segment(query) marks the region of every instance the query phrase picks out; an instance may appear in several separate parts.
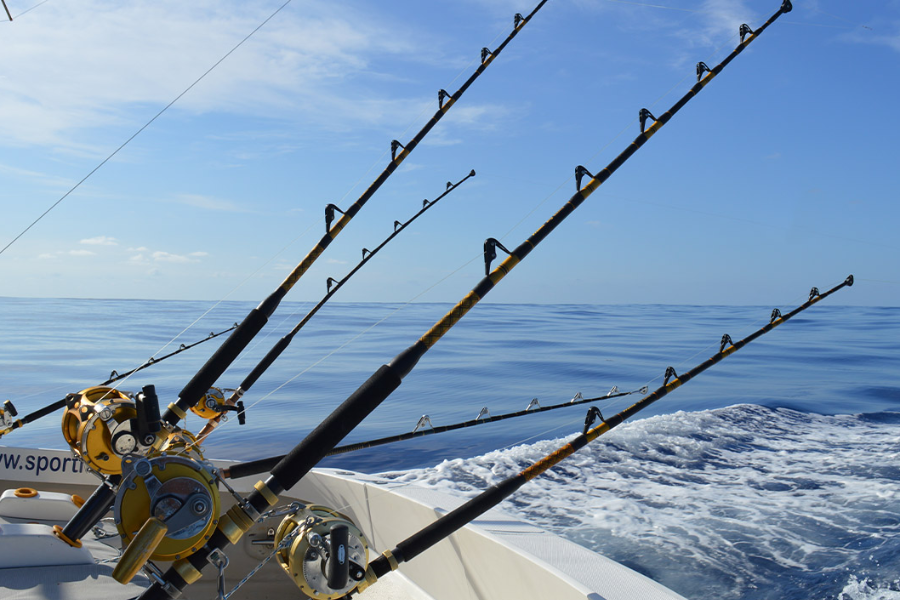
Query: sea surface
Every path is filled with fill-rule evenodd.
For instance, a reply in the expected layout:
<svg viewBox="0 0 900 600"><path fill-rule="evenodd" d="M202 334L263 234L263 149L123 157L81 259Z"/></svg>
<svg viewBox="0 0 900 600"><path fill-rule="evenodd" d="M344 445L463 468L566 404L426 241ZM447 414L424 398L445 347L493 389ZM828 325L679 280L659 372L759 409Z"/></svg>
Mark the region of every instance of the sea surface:
<svg viewBox="0 0 900 600"><path fill-rule="evenodd" d="M841 307L841 291L760 338L587 447L548 474L527 485L501 508L626 564L691 599L900 600L900 308ZM411 430L425 413L436 426L474 419L485 406L492 416L523 409L536 397L542 406L565 402L580 392L585 398L605 396L614 385L623 391L660 386L667 365L682 373L717 352L723 333L737 341L768 322L772 306L628 306L479 304L427 354L398 390L344 441L355 442ZM22 415L108 378L112 370L123 372L240 322L254 303L221 303L185 332L212 304L203 302L0 298L0 400L11 399ZM228 420L208 439L206 455L213 458L254 459L287 452L378 368L420 337L451 305L331 303L299 333L290 348L244 397L249 412L246 426ZM583 426L586 405L540 413L325 459L324 465L374 473L468 497L552 451ZM152 365L118 385L131 392L154 383L163 405L170 403L224 336ZM287 302L218 385L234 388L279 337L288 331L313 305ZM63 448L57 413L1 438L5 445ZM615 414L641 397L637 394L593 403L606 415ZM189 416L187 429L200 429L201 419Z"/></svg>

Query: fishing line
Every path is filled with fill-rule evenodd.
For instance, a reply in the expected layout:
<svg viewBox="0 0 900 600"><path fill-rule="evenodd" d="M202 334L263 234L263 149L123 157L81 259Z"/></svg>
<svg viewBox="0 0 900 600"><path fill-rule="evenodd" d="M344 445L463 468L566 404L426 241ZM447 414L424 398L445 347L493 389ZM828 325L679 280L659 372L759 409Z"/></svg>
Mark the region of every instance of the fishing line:
<svg viewBox="0 0 900 600"><path fill-rule="evenodd" d="M33 6L18 14L13 18L9 13L8 7L6 10L8 16L9 14L9 21L4 22L12 22L14 18L18 19L27 13L44 4L50 1L48 0L44 0ZM5 9L6 7L5 0L4 0L3 4Z"/></svg>
<svg viewBox="0 0 900 600"><path fill-rule="evenodd" d="M46 210L11 241L0 250L0 256L11 246L87 180L157 119L225 60L288 5L293 0L286 0L282 5L222 57L190 85L117 148Z"/></svg>

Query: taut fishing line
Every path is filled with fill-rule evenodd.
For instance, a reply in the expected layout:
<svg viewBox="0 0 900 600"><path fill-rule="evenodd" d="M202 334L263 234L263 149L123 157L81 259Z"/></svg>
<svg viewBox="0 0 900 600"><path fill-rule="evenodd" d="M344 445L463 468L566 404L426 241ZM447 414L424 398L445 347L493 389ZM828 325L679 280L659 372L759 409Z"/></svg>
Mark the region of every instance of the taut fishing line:
<svg viewBox="0 0 900 600"><path fill-rule="evenodd" d="M293 0L286 0L282 5L207 70L131 136L103 160L28 226L4 247L0 251L0 255L6 250L78 188L89 178L117 154L173 105L208 75L226 59L288 5Z"/></svg>

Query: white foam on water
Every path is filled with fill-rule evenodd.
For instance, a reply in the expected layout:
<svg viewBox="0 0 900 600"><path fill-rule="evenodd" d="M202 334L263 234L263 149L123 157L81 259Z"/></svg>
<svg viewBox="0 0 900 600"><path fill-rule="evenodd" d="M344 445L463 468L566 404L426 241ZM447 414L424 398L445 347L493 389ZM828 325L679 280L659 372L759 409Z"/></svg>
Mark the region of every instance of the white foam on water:
<svg viewBox="0 0 900 600"><path fill-rule="evenodd" d="M872 417L848 415L827 416L741 404L723 409L669 414L622 425L523 488L501 508L613 558L691 598L855 599L899 598L894 581L900 573L900 497L898 493L900 442L900 415L889 413ZM550 440L489 453L475 458L444 461L432 468L386 474L393 479L434 487L453 494L469 496L516 473L557 448L564 440Z"/></svg>

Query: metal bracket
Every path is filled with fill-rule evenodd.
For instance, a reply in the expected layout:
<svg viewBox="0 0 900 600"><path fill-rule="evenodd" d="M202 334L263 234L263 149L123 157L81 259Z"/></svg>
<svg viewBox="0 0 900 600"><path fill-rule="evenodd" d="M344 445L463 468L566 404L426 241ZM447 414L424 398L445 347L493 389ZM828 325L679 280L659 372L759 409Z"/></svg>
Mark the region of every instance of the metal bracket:
<svg viewBox="0 0 900 600"><path fill-rule="evenodd" d="M776 309L773 309L770 318L770 323L771 323L778 319L782 316L781 312L778 308L774 308Z"/></svg>
<svg viewBox="0 0 900 600"><path fill-rule="evenodd" d="M327 292L330 293L332 285L338 283L338 281L331 277L328 277L326 282L327 286Z"/></svg>
<svg viewBox="0 0 900 600"><path fill-rule="evenodd" d="M595 177L582 165L578 165L575 169L576 189L579 192L582 188L581 184L583 176L586 175L592 179Z"/></svg>
<svg viewBox="0 0 900 600"><path fill-rule="evenodd" d="M325 209L325 213L326 233L330 231L331 227L331 223L334 221L335 215L335 211L345 214L340 208L333 204L328 204Z"/></svg>
<svg viewBox="0 0 900 600"><path fill-rule="evenodd" d="M734 344L729 334L724 334L721 339L720 344L720 348L719 353L722 353L726 347Z"/></svg>
<svg viewBox="0 0 900 600"><path fill-rule="evenodd" d="M481 63L484 64L487 59L492 53L492 52L489 48L485 47L483 47L481 51Z"/></svg>
<svg viewBox="0 0 900 600"><path fill-rule="evenodd" d="M444 89L440 89L438 93L439 103L439 109L443 109L444 100L447 98L452 98L452 95Z"/></svg>
<svg viewBox="0 0 900 600"><path fill-rule="evenodd" d="M528 405L525 410L527 412L535 408L541 408L539 402L537 398L535 398L531 400L531 401Z"/></svg>
<svg viewBox="0 0 900 600"><path fill-rule="evenodd" d="M600 409L595 406L591 406L588 410L585 420L583 433L585 435L598 417L601 421L601 422L605 422Z"/></svg>
<svg viewBox="0 0 900 600"><path fill-rule="evenodd" d="M516 13L514 16L514 29L518 28L520 23L525 19L523 15L520 13Z"/></svg>
<svg viewBox="0 0 900 600"><path fill-rule="evenodd" d="M413 433L415 433L421 428L427 426L434 430L434 427L430 419L429 415L426 414L421 416L413 430Z"/></svg>
<svg viewBox="0 0 900 600"><path fill-rule="evenodd" d="M712 73L712 71L705 62L700 61L696 65L696 69L697 79L698 83L702 78L703 73L706 72Z"/></svg>
<svg viewBox="0 0 900 600"><path fill-rule="evenodd" d="M613 394L617 394L619 392L619 388L617 386L613 386L609 392L607 393L607 397L609 397L613 395Z"/></svg>
<svg viewBox="0 0 900 600"><path fill-rule="evenodd" d="M403 148L405 151L405 146L403 146L400 142L396 140L392 140L391 143L391 150L392 160L396 160L396 152L398 148Z"/></svg>
<svg viewBox="0 0 900 600"><path fill-rule="evenodd" d="M746 24L742 24L739 29L741 43L743 43L746 35L751 35L755 32Z"/></svg>
<svg viewBox="0 0 900 600"><path fill-rule="evenodd" d="M227 555L219 549L215 549L209 554L208 559L211 564L217 568L218 572L218 583L217 588L218 596L218 600L225 600L226 596L225 591L225 583L224 576L225 570L229 564L229 559Z"/></svg>
<svg viewBox="0 0 900 600"><path fill-rule="evenodd" d="M820 293L817 287L813 287L810 292L809 297L810 300L820 295Z"/></svg>
<svg viewBox="0 0 900 600"><path fill-rule="evenodd" d="M488 409L488 407L484 406L481 410L478 415L475 419L475 421L478 421L486 416L488 420L491 420L492 418Z"/></svg>
<svg viewBox="0 0 900 600"><path fill-rule="evenodd" d="M639 110L640 129L641 133L645 133L645 125L648 118L656 122L657 120L647 108L643 108Z"/></svg>
<svg viewBox="0 0 900 600"><path fill-rule="evenodd" d="M664 386L667 385L671 377L672 378L677 379L678 377L674 368L674 367L669 366L666 370L664 378Z"/></svg>
<svg viewBox="0 0 900 600"><path fill-rule="evenodd" d="M394 228L395 233L399 227L403 225L400 221L396 220L395 220L393 224Z"/></svg>
<svg viewBox="0 0 900 600"><path fill-rule="evenodd" d="M499 241L494 238L488 238L484 243L485 276L489 276L491 262L497 257L496 248L500 249L508 254L511 254Z"/></svg>
<svg viewBox="0 0 900 600"><path fill-rule="evenodd" d="M583 396L581 392L577 392L570 401L571 402L568 403L573 404L579 401L583 400Z"/></svg>
<svg viewBox="0 0 900 600"><path fill-rule="evenodd" d="M362 251L362 260L364 260L366 259L366 255L371 253L371 251L366 248L363 248Z"/></svg>
<svg viewBox="0 0 900 600"><path fill-rule="evenodd" d="M639 393L646 394L648 393L649 389L647 385L643 386L638 390Z"/></svg>

